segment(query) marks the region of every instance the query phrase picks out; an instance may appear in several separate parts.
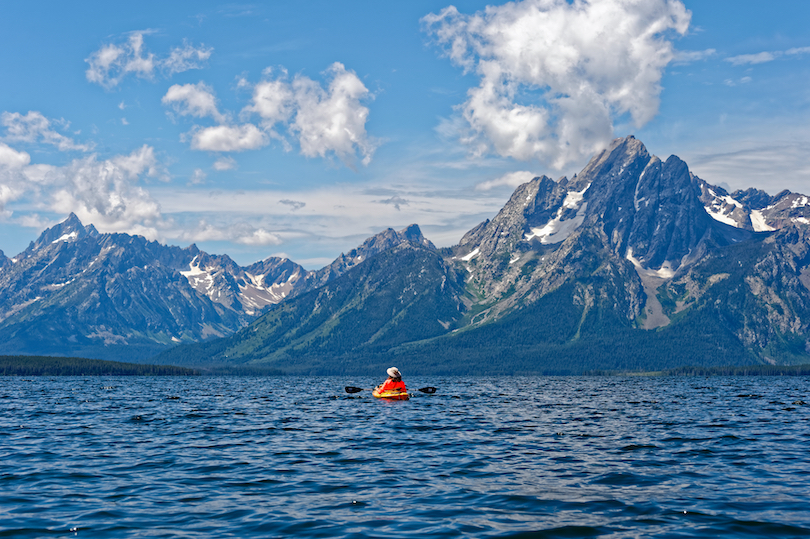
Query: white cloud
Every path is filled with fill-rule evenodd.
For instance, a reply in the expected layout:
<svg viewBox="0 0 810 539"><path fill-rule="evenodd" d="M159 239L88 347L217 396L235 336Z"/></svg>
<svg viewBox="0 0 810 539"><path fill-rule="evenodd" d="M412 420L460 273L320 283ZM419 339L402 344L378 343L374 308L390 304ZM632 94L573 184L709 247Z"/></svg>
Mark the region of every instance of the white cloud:
<svg viewBox="0 0 810 539"><path fill-rule="evenodd" d="M263 228L257 228L245 222L239 222L225 226L210 223L202 219L195 227L185 230L174 230L174 236L183 241L195 242L212 241L232 241L243 245L254 246L279 245L282 241L278 234L270 232Z"/></svg>
<svg viewBox="0 0 810 539"><path fill-rule="evenodd" d="M223 123L227 122L227 117L219 112L212 89L204 83L195 84L175 85L171 86L161 100L164 105L171 105L176 112L183 116L191 116L199 118L211 117L218 122Z"/></svg>
<svg viewBox="0 0 810 539"><path fill-rule="evenodd" d="M771 62L781 57L786 56L802 55L810 52L810 47L801 47L799 48L792 48L785 51L768 51L757 53L739 55L725 58L726 61L736 66L745 65L754 65Z"/></svg>
<svg viewBox="0 0 810 539"><path fill-rule="evenodd" d="M166 226L158 202L138 183L144 178L161 176L164 172L151 147L145 145L129 154L115 156L106 160L100 160L94 155L74 160L63 166L30 163L30 156L0 143L0 208L7 216L11 214L8 207L10 202L20 200L25 206L59 214L75 213L86 223L92 223L101 231L126 232L145 235L153 239L157 237L159 228Z"/></svg>
<svg viewBox="0 0 810 539"><path fill-rule="evenodd" d="M254 86L252 100L253 104L243 109L243 113L249 114L256 113L261 117L261 122L264 129L272 130L276 123L286 123L293 114L295 103L293 91L289 83L286 79L287 71L282 69L280 77L274 80L264 80ZM270 75L272 70L265 70L265 75Z"/></svg>
<svg viewBox="0 0 810 539"><path fill-rule="evenodd" d="M297 134L302 154L309 157L324 157L331 151L349 165L358 151L361 156L363 164L367 165L370 161L376 146L366 134L365 125L370 110L360 102L369 96L369 92L354 72L347 71L342 63L335 62L326 72L331 78L328 89L324 90L318 83L306 77L300 76L295 78L292 84L297 109L295 119L290 129Z"/></svg>
<svg viewBox="0 0 810 539"><path fill-rule="evenodd" d="M0 169L4 168L9 169L19 169L26 166L30 163L30 157L29 153L17 151L0 141Z"/></svg>
<svg viewBox="0 0 810 539"><path fill-rule="evenodd" d="M235 241L240 244L257 246L272 245L277 245L281 243L280 239L277 235L262 229L257 229L247 233L236 236Z"/></svg>
<svg viewBox="0 0 810 539"><path fill-rule="evenodd" d="M6 205L17 199L23 194L25 181L24 172L25 167L29 165L30 161L30 156L28 153L15 150L4 143L0 142L0 215L7 217L11 213L6 210Z"/></svg>
<svg viewBox="0 0 810 539"><path fill-rule="evenodd" d="M205 61L209 59L214 49L201 47L197 49L184 40L183 47L174 48L170 53L169 57L161 62L161 66L169 75L194 69L201 69Z"/></svg>
<svg viewBox="0 0 810 539"><path fill-rule="evenodd" d="M459 108L469 127L461 138L477 156L492 152L521 160L537 159L559 168L605 146L613 137L613 123L627 114L638 128L648 122L658 111L663 69L677 56L669 36L687 32L691 15L679 0L606 0L590 3L583 0L525 0L487 8L474 15L464 15L452 6L422 19L425 28L445 49L445 54L456 64L480 76L480 86L468 90L468 100Z"/></svg>
<svg viewBox="0 0 810 539"><path fill-rule="evenodd" d="M505 174L498 178L492 180L488 180L480 183L475 186L475 190L482 191L486 191L501 186L516 187L530 181L538 175L528 171L516 171Z"/></svg>
<svg viewBox="0 0 810 539"><path fill-rule="evenodd" d="M63 120L52 121L37 111L30 111L26 114L4 112L0 118L7 131L7 139L33 143L40 142L55 146L61 151L82 151L86 152L92 150L92 145L76 143L70 138L58 132L52 128L52 123L59 124L66 128L68 124Z"/></svg>
<svg viewBox="0 0 810 539"><path fill-rule="evenodd" d="M266 145L268 141L267 135L251 123L235 126L222 125L204 128L199 128L192 132L191 148L197 150L219 152L237 152L256 149Z"/></svg>
<svg viewBox="0 0 810 539"><path fill-rule="evenodd" d="M779 56L783 53L777 52L774 53L770 52L760 52L762 53L740 55L727 58L724 60L736 66L743 65L753 65L770 62L776 59Z"/></svg>
<svg viewBox="0 0 810 539"><path fill-rule="evenodd" d="M229 115L219 112L212 89L201 82L197 84L173 85L162 99L163 105L172 106L179 115L201 118L210 117L221 125L207 127L195 126L184 138L190 138L192 149L222 152L252 150L267 145L271 139L280 140L285 150L292 149L287 137L298 139L301 154L310 157L324 157L336 156L350 167L358 156L363 164L369 164L377 144L368 135L365 128L369 110L361 101L371 97L369 91L355 74L336 61L325 73L330 80L325 90L321 84L301 74L289 82L286 70L280 69L276 78L267 78L254 86L250 105L243 108L239 117L246 123L232 126ZM236 163L217 161L215 170L226 170ZM254 114L259 116L259 126L247 121ZM241 89L250 86L243 78L237 84ZM264 70L264 77L273 76L273 69Z"/></svg>
<svg viewBox="0 0 810 539"><path fill-rule="evenodd" d="M53 211L66 214L74 211L83 222L92 223L101 231L126 231L137 234L142 234L154 240L158 234L156 227L162 220L159 205L146 190L137 184L142 176L158 176L159 167L152 148L146 145L128 155L117 156L100 162L93 156L74 161L64 167L54 168L44 178L50 192L49 208Z"/></svg>
<svg viewBox="0 0 810 539"><path fill-rule="evenodd" d="M221 157L214 162L213 166L214 170L219 171L233 170L237 168L237 162L231 157Z"/></svg>
<svg viewBox="0 0 810 539"><path fill-rule="evenodd" d="M162 70L167 76L191 69L199 69L211 55L213 49L202 47L196 48L184 41L183 47L174 48L166 58L158 58L152 53L146 52L143 37L152 31L136 31L128 34L128 39L122 44L106 44L85 59L89 66L85 73L86 77L89 82L98 84L108 89L116 87L129 73L144 79L153 79L157 69Z"/></svg>
<svg viewBox="0 0 810 539"><path fill-rule="evenodd" d="M286 138L276 130L285 128L289 134L297 139L301 154L310 157L334 155L349 165L359 156L363 164L369 164L377 145L368 135L365 128L370 110L361 103L371 97L369 91L355 73L346 69L343 64L335 61L324 74L329 78L328 88L324 89L320 83L300 74L290 82L284 69L280 69L277 77L265 79L254 86L251 105L244 108L241 114L246 117L256 113L260 118L261 125L270 137L281 139L288 151L290 147ZM269 69L264 71L266 77L273 74L273 70Z"/></svg>

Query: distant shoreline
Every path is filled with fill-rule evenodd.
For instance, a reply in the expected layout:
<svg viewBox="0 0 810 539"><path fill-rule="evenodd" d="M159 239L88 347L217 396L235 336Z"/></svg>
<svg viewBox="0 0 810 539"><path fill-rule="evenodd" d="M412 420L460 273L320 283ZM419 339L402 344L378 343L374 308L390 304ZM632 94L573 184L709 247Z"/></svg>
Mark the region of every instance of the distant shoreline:
<svg viewBox="0 0 810 539"><path fill-rule="evenodd" d="M609 375L646 376L763 376L810 376L810 363L800 365L756 365L734 366L705 367L691 366L680 367L658 371L640 372L593 372L592 375Z"/></svg>
<svg viewBox="0 0 810 539"><path fill-rule="evenodd" d="M189 368L166 365L156 365L140 364L74 357L34 356L0 356L0 376L197 376L201 374L198 370Z"/></svg>

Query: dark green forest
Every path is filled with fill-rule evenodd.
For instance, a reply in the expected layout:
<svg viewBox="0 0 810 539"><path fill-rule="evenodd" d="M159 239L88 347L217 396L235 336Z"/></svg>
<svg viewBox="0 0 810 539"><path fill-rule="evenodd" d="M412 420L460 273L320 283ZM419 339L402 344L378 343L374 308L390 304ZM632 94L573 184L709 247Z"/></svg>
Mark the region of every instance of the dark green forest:
<svg viewBox="0 0 810 539"><path fill-rule="evenodd" d="M702 367L692 366L666 370L662 374L668 376L810 376L810 364L802 365L789 365L785 366L775 365L724 366L720 367Z"/></svg>
<svg viewBox="0 0 810 539"><path fill-rule="evenodd" d="M180 376L199 375L199 371L187 368L165 365L150 365L126 363L93 359L73 357L27 356L0 356L0 376Z"/></svg>

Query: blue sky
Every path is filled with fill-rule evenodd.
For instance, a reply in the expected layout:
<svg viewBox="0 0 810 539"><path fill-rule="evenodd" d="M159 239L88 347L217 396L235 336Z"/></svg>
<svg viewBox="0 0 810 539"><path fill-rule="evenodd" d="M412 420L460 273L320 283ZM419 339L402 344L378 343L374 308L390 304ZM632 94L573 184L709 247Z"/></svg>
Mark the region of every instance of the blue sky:
<svg viewBox="0 0 810 539"><path fill-rule="evenodd" d="M103 232L130 232L182 247L195 243L207 252L229 254L242 265L270 256L287 256L309 268L318 268L382 229L418 223L427 237L439 246L455 244L466 230L498 211L517 184L541 173L557 178L580 171L590 155L615 137L633 134L658 156L679 155L702 179L734 189L756 187L774 194L783 189L810 193L810 31L810 4L801 0L768 3L749 1L602 0L592 1L537 0L509 3L416 1L403 2L317 1L230 4L215 2L70 3L33 1L5 3L0 33L0 247L9 257L19 252L45 228L64 219L71 210Z"/></svg>

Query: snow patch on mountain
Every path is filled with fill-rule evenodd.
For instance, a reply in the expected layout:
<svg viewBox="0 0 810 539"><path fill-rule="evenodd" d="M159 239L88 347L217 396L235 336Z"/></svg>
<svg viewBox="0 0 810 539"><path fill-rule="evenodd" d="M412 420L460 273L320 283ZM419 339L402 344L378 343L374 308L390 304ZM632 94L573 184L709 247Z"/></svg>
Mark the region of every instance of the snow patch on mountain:
<svg viewBox="0 0 810 539"><path fill-rule="evenodd" d="M755 232L761 232L774 231L775 228L767 224L764 216L761 210L753 210L750 215L752 225Z"/></svg>
<svg viewBox="0 0 810 539"><path fill-rule="evenodd" d="M661 268L657 270L650 268L645 268L640 260L634 257L632 248L628 247L625 258L633 264L640 277L647 277L665 279L670 279L674 276L675 272L672 268L671 262L667 261L663 264Z"/></svg>
<svg viewBox="0 0 810 539"><path fill-rule="evenodd" d="M741 224L732 215L736 208L743 208L743 205L729 195L720 196L712 189L708 189L709 194L713 197L711 203L704 206L708 214L714 219L725 224L740 228Z"/></svg>
<svg viewBox="0 0 810 539"><path fill-rule="evenodd" d="M61 242L65 242L76 239L78 235L77 231L73 231L73 232L65 234L55 240L54 240L50 243L55 244Z"/></svg>
<svg viewBox="0 0 810 539"><path fill-rule="evenodd" d="M580 191L570 191L566 196L561 207L557 211L556 216L542 227L536 228L530 228L531 232L524 235L527 242L537 237L542 244L553 244L562 242L566 239L584 222L587 206L587 202L583 201L584 195L589 186ZM577 212L573 218L565 219L566 210L576 210Z"/></svg>

